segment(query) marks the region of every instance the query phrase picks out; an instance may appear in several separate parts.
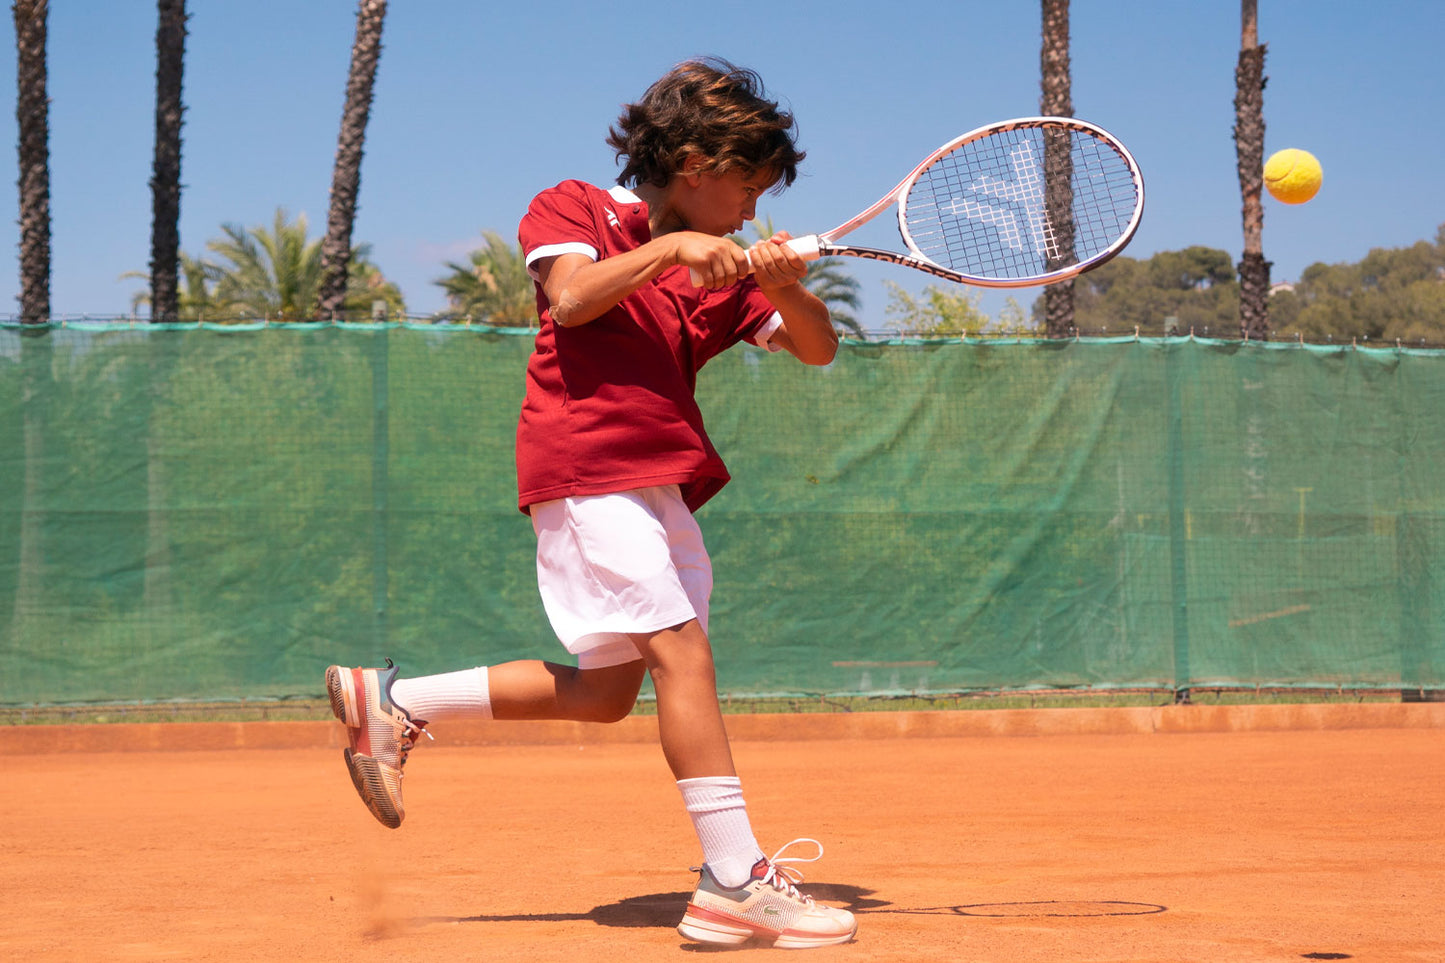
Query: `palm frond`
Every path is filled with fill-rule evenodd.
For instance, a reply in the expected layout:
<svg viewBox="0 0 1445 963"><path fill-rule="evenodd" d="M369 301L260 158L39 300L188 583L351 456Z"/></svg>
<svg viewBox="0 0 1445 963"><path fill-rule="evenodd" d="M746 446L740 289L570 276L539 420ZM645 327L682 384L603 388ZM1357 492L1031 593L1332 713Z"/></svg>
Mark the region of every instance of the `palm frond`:
<svg viewBox="0 0 1445 963"><path fill-rule="evenodd" d="M433 281L447 294L449 313L478 319L487 324L510 327L531 327L537 324L535 287L526 267L524 255L519 245L510 243L494 231L484 231L484 246L469 252L467 266L450 261L445 265L450 273Z"/></svg>

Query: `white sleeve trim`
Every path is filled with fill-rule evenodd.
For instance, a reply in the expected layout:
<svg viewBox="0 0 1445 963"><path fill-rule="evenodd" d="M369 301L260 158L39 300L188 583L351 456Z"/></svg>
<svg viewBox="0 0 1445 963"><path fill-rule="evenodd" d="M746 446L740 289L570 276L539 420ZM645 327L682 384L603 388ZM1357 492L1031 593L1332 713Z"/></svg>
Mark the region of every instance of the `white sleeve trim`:
<svg viewBox="0 0 1445 963"><path fill-rule="evenodd" d="M598 258L598 252L593 246L580 242L568 242L559 244L543 245L533 250L526 258L526 265L529 276L534 280L539 280L539 274L534 265L538 260L573 253L581 254L596 262Z"/></svg>
<svg viewBox="0 0 1445 963"><path fill-rule="evenodd" d="M772 336L782 324L783 320L780 313L774 312L754 336L750 340L755 346L764 347L769 351L774 352L782 350L781 346L772 342Z"/></svg>

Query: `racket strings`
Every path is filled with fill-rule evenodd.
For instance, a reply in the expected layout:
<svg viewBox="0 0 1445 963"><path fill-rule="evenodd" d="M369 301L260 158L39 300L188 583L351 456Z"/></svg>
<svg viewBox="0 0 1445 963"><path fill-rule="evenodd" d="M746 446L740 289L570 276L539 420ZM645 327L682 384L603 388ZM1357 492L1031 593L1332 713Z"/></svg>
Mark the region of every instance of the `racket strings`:
<svg viewBox="0 0 1445 963"><path fill-rule="evenodd" d="M901 225L906 243L928 259L963 274L1012 279L1042 276L1096 256L1114 244L1126 230L1137 206L1137 190L1130 165L1111 145L1087 132L1060 128L1035 128L1002 132L968 143L938 159L917 177L905 200Z"/></svg>

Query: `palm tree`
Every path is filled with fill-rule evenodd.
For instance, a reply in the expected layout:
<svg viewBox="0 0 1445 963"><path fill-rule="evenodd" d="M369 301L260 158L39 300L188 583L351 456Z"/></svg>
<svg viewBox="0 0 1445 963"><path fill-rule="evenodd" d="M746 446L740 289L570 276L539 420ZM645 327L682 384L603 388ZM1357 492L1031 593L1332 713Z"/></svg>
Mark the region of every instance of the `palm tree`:
<svg viewBox="0 0 1445 963"><path fill-rule="evenodd" d="M858 280L846 271L841 258L821 258L809 265L808 271L802 281L803 286L822 301L828 308L834 327L859 340L866 340L867 334L855 313L861 306Z"/></svg>
<svg viewBox="0 0 1445 963"><path fill-rule="evenodd" d="M157 0L155 137L152 180L152 226L150 276L151 322L158 323L179 321L178 265L181 261L179 238L183 67L187 21L185 0ZM143 587L143 602L147 612L165 611L171 600L172 555L167 512L168 466L154 418L169 390L172 370L168 353L153 367L145 409L147 466L147 548ZM201 273L187 265L188 287L191 272Z"/></svg>
<svg viewBox="0 0 1445 963"><path fill-rule="evenodd" d="M375 74L381 50L381 39L387 0L361 0L358 6L356 30L332 182L326 238L322 248L322 269L318 307L321 318L334 320L340 317L346 298L349 277L348 264L359 189L363 147L372 99Z"/></svg>
<svg viewBox="0 0 1445 963"><path fill-rule="evenodd" d="M19 180L21 315L22 323L44 324L50 315L50 196L48 162L48 106L46 57L48 9L48 0L16 0L13 7L17 47L17 100Z"/></svg>
<svg viewBox="0 0 1445 963"><path fill-rule="evenodd" d="M289 223L285 210L277 209L271 231L258 227L246 229L234 223L222 224L222 237L209 240L205 247L222 261L213 263L214 299L226 311L236 315L294 321L303 319L311 313L319 287L320 271L320 242L307 240L307 220L304 213Z"/></svg>
<svg viewBox="0 0 1445 963"><path fill-rule="evenodd" d="M383 321L389 318L404 319L406 315L406 308L401 290L386 278L380 268L369 260L370 244L359 244L352 248L348 276L347 296L343 308L349 316L355 316L364 311L372 321Z"/></svg>
<svg viewBox="0 0 1445 963"><path fill-rule="evenodd" d="M469 264L446 263L451 273L435 281L446 293L449 307L446 314L475 319L487 324L506 327L535 327L538 323L535 288L526 268L524 257L519 245L510 244L495 232L487 231L483 234L486 244L468 254Z"/></svg>
<svg viewBox="0 0 1445 963"><path fill-rule="evenodd" d="M1052 116L1072 116L1070 60L1070 25L1069 0L1042 0L1041 94L1040 109L1042 114ZM1072 165L1069 136L1045 132L1045 199L1047 214L1054 227L1061 251L1059 257L1050 259L1050 268L1074 262L1072 202ZM1046 336L1055 338L1068 336L1074 326L1074 284L1072 280L1047 286L1043 293Z"/></svg>
<svg viewBox="0 0 1445 963"><path fill-rule="evenodd" d="M1238 266L1240 281L1240 329L1242 338L1264 340L1269 338L1268 298L1270 267L1262 252L1263 209L1262 202L1263 159L1265 126L1263 116L1264 66L1266 47L1257 40L1257 0L1241 0L1241 48L1236 69L1235 129L1238 176L1241 190L1244 245L1242 260Z"/></svg>
<svg viewBox="0 0 1445 963"><path fill-rule="evenodd" d="M13 9L17 48L17 98L20 236L21 321L39 336L22 339L20 355L21 375L23 484L20 503L17 558L5 561L16 566L11 636L16 639L36 638L39 633L32 622L43 613L45 512L43 498L45 479L46 400L52 392L51 343L45 326L50 316L50 228L48 160L48 107L46 58L48 7L46 0L16 0Z"/></svg>
<svg viewBox="0 0 1445 963"><path fill-rule="evenodd" d="M207 295L216 312L234 318L245 317L297 322L310 317L317 301L322 269L320 240L309 240L307 219L304 214L289 222L285 210L277 209L271 230L259 227L245 229L235 224L222 225L222 236L207 242L207 248L218 260L202 262L205 277L215 285ZM405 307L400 293L369 260L369 245L361 244L349 250L347 286L335 316L371 313L376 302L383 301L389 314L405 315Z"/></svg>
<svg viewBox="0 0 1445 963"><path fill-rule="evenodd" d="M184 0L158 0L155 142L152 181L153 213L151 261L151 319L157 323L178 320L178 284L181 145L183 67L187 17Z"/></svg>
<svg viewBox="0 0 1445 963"><path fill-rule="evenodd" d="M183 252L178 252L177 257L179 267L176 297L176 321L218 320L222 314L212 296L212 275L216 270L214 265L191 257ZM150 306L153 321L158 320L152 301L151 287L131 295L132 318L141 306ZM149 279L147 275L138 271L129 271L120 275L120 279Z"/></svg>

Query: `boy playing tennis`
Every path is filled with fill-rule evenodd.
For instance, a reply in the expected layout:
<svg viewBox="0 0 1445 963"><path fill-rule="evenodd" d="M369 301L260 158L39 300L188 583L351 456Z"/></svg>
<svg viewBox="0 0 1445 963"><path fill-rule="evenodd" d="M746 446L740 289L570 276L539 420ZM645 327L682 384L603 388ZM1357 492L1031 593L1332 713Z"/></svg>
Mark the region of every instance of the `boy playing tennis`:
<svg viewBox="0 0 1445 963"><path fill-rule="evenodd" d="M702 846L705 866L678 931L699 943L737 944L758 936L786 948L847 943L857 928L851 913L815 903L792 885L801 877L787 865L819 858L765 857L752 833L719 707L707 626L712 568L693 513L730 478L705 432L694 394L696 373L708 359L741 340L789 352L807 365L831 363L838 343L826 307L800 284L807 265L776 236L745 251L726 237L752 219L759 194L792 184L803 154L795 145L792 117L766 98L756 73L706 59L676 66L623 112L607 141L625 166L611 190L569 180L536 196L518 231L536 289L541 326L530 362L517 439L519 502L536 531L539 588L549 620L577 667L530 660L403 680L396 669L327 669L331 707L348 728L347 765L358 792L379 821L396 828L403 818L400 770L425 725L460 717L617 722L631 711L646 672L654 682L662 747Z"/></svg>

